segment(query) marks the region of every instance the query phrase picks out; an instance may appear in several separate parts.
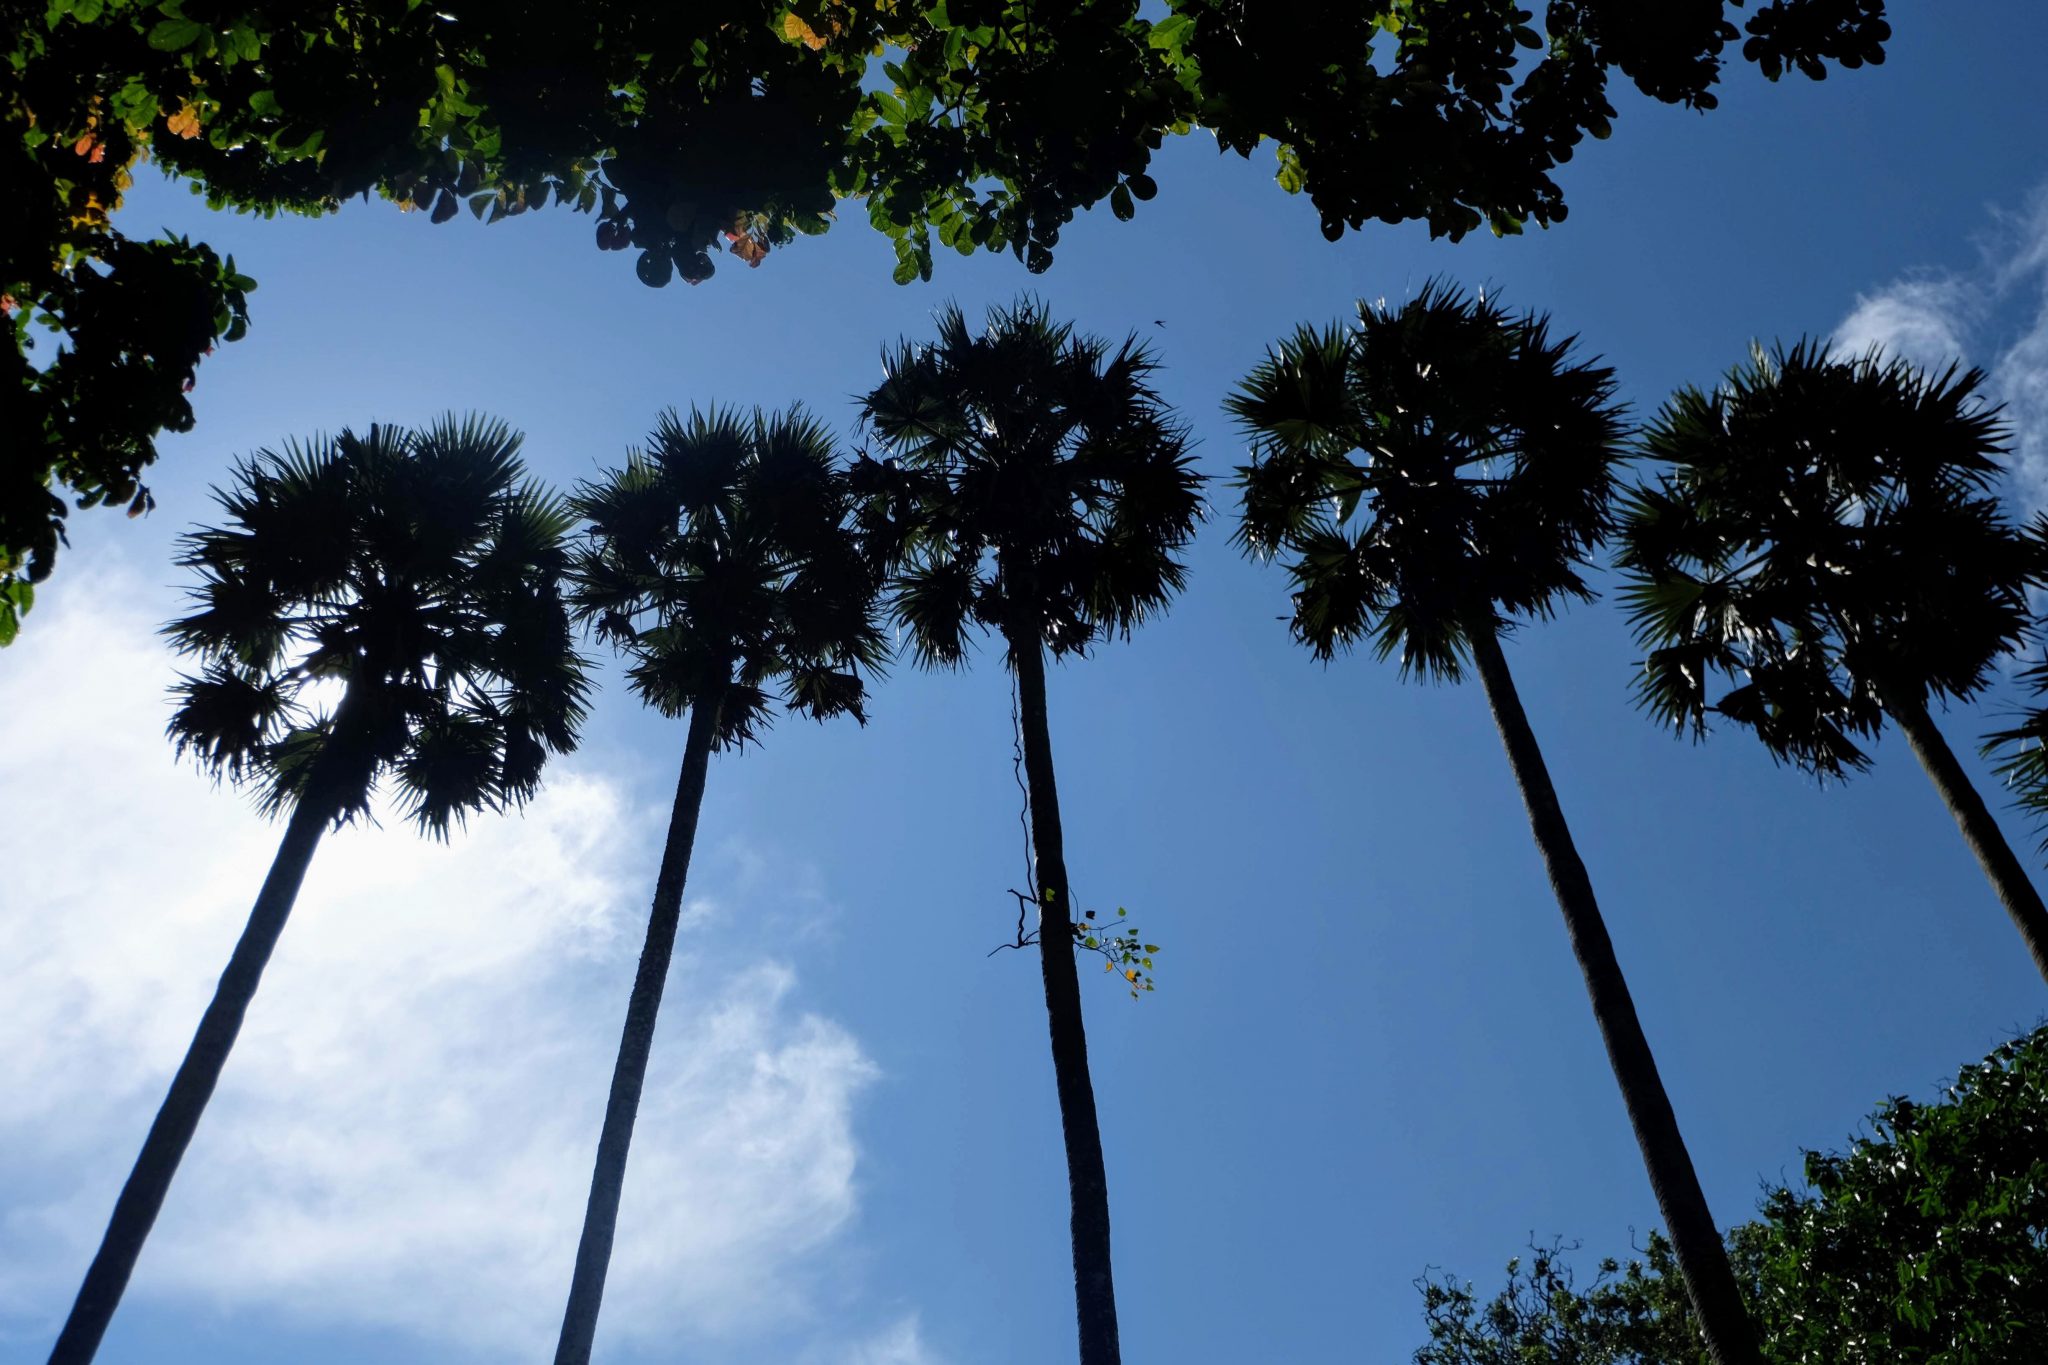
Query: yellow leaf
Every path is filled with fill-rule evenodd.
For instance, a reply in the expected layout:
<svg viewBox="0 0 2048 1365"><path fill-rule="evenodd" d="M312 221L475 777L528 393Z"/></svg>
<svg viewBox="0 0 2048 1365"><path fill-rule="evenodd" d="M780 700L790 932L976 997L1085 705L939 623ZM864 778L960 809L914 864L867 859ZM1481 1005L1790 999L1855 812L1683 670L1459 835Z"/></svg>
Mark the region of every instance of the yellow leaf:
<svg viewBox="0 0 2048 1365"><path fill-rule="evenodd" d="M806 47L812 50L819 50L825 45L826 39L809 26L801 17L793 12L785 15L783 26L784 34L787 39L802 41Z"/></svg>
<svg viewBox="0 0 2048 1365"><path fill-rule="evenodd" d="M200 133L201 125L196 106L188 102L183 105L177 113L168 116L166 121L168 130L179 137L187 139L195 138Z"/></svg>

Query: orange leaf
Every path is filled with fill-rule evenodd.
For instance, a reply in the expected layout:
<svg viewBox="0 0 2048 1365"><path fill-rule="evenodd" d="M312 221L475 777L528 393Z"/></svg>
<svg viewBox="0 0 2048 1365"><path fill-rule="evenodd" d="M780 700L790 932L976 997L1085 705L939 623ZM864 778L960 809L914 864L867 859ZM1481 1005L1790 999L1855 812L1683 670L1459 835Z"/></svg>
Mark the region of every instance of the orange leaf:
<svg viewBox="0 0 2048 1365"><path fill-rule="evenodd" d="M784 35L789 39L802 41L806 47L812 50L819 50L825 45L826 39L816 31L798 15L792 12L785 16L783 25Z"/></svg>
<svg viewBox="0 0 2048 1365"><path fill-rule="evenodd" d="M181 138L190 139L196 137L200 133L201 125L197 109L193 104L185 103L178 112L167 117L167 129Z"/></svg>
<svg viewBox="0 0 2048 1365"><path fill-rule="evenodd" d="M744 234L732 237L728 250L747 263L750 268L757 268L768 252L768 246L749 235Z"/></svg>

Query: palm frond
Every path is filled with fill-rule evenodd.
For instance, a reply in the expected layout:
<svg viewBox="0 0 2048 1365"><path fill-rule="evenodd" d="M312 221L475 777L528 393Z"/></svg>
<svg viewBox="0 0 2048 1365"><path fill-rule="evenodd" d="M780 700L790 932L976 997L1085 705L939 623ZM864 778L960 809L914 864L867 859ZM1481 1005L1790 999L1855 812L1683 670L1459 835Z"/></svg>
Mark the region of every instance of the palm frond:
<svg viewBox="0 0 2048 1365"><path fill-rule="evenodd" d="M190 755L208 774L239 781L252 770L262 766L274 741L290 728L297 714L298 678L237 667L233 658L216 659L199 675L182 675L171 690L178 703L166 730L180 758Z"/></svg>
<svg viewBox="0 0 2048 1365"><path fill-rule="evenodd" d="M2048 853L2048 705L2038 705L2019 711L2014 724L1986 735L1980 751L1994 763L1994 770L2012 794L2013 803L2032 820L2040 837L2039 849ZM2038 696L2048 692L2048 662L2036 661L2022 674L2022 680Z"/></svg>
<svg viewBox="0 0 2048 1365"><path fill-rule="evenodd" d="M469 812L501 808L506 804L501 755L507 732L495 717L468 711L440 709L411 732L407 746L391 769L405 814L432 838L446 840L451 824L464 823Z"/></svg>

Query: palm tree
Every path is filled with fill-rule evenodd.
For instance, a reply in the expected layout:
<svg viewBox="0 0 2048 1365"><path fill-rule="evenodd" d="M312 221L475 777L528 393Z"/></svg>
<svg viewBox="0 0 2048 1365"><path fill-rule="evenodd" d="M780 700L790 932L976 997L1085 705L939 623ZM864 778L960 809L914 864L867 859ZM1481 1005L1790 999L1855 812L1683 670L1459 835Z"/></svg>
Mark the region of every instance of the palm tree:
<svg viewBox="0 0 2048 1365"><path fill-rule="evenodd" d="M1563 599L1591 597L1580 570L1608 529L1610 496L1624 428L1611 369L1568 361L1572 340L1552 341L1544 318L1511 319L1494 303L1433 282L1406 306L1361 305L1355 330L1302 328L1251 374L1226 405L1256 442L1252 462L1238 471L1243 501L1239 543L1256 558L1290 555L1294 635L1322 659L1369 638L1382 658L1398 655L1403 673L1456 682L1468 658L1479 676L1516 778L1655 1192L1714 1360L1725 1365L1758 1362L1752 1329L1593 893L1500 647L1513 618L1545 619Z"/></svg>
<svg viewBox="0 0 2048 1365"><path fill-rule="evenodd" d="M874 584L847 524L851 502L829 431L799 408L773 416L724 410L662 415L645 452L633 451L625 468L578 490L574 509L592 524L572 567L575 612L632 659L628 674L634 691L666 716L690 715L682 766L643 947L613 1075L556 1360L561 1365L583 1365L590 1357L612 1246L631 1139L678 922L710 754L756 741L771 719L769 686L777 686L788 709L822 720L843 712L865 722L863 670L878 670L887 650L874 616Z"/></svg>
<svg viewBox="0 0 2048 1365"><path fill-rule="evenodd" d="M204 666L178 683L170 736L205 769L253 788L266 815L290 813L279 848L247 923L142 1148L50 1359L52 1365L82 1365L93 1358L220 1075L322 834L367 814L380 780L423 831L441 839L470 812L516 806L536 792L547 755L573 747L586 693L583 662L574 651L559 582L569 521L564 505L524 480L517 434L492 419L449 417L419 431L380 425L245 459L219 500L226 523L187 535L182 563L200 574L196 611L166 627L165 635Z"/></svg>
<svg viewBox="0 0 2048 1365"><path fill-rule="evenodd" d="M1868 766L1862 747L1890 717L1902 730L2025 940L2037 968L2048 978L2048 909L1929 713L1929 698L1968 699L1988 684L1996 660L2028 638L2027 587L2043 580L2043 543L2010 525L1994 492L2004 450L1997 412L1979 401L1980 371L1925 373L1875 352L1838 360L1822 345L1805 343L1769 355L1759 349L1711 395L1687 387L1670 399L1644 437L1645 452L1671 468L1628 500L1618 561L1632 578L1626 595L1647 657L1638 696L1656 718L1700 736L1711 713L1750 727L1773 755L1826 778ZM1731 682L1714 697L1716 674Z"/></svg>
<svg viewBox="0 0 2048 1365"><path fill-rule="evenodd" d="M973 632L988 627L1001 635L1018 690L1043 981L1070 1186L1072 1243L1081 1362L1102 1365L1119 1361L1106 1180L1075 963L1076 936L1047 718L1045 657L1081 656L1099 636L1127 634L1184 585L1184 567L1176 557L1201 517L1200 476L1192 469L1188 436L1148 383L1156 362L1133 338L1116 347L1051 320L1043 304L1027 298L1010 309L992 309L978 338L955 306L940 312L936 344L901 343L884 354L885 379L863 401L863 421L890 457L857 461L854 476L867 548L892 574L893 611L926 667L961 667Z"/></svg>

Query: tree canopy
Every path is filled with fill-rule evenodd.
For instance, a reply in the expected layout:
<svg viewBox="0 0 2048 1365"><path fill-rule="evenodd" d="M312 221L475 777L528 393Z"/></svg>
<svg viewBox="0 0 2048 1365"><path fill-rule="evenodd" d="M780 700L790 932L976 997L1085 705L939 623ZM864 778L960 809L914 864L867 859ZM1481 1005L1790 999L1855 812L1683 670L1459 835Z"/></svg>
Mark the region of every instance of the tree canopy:
<svg viewBox="0 0 2048 1365"><path fill-rule="evenodd" d="M2048 1119L2048 1026L2001 1046L1979 1063L1965 1066L1934 1104L1891 1097L1869 1117L1869 1132L1840 1153L1806 1152L1804 1187L1770 1186L1757 1219L1729 1231L1730 1258L1765 1340L1765 1357L1779 1365L1840 1365L1844 1362L1896 1362L1900 1365L2031 1365L2048 1339L2048 1163L2039 1136ZM1531 1361L1608 1365L1697 1365L1706 1358L1667 1240L1652 1232L1641 1255L1624 1266L1609 1258L1581 1288L1556 1243L1510 1262L1505 1286L1484 1302L1470 1285L1442 1275L1419 1282L1431 1341L1415 1354L1416 1365L1524 1365Z"/></svg>
<svg viewBox="0 0 2048 1365"><path fill-rule="evenodd" d="M1552 0L1541 19L1507 0L1385 0L1370 6L1174 0L1154 19L1133 0L758 0L712 8L619 1L351 0L306 9L199 0L0 0L9 88L0 95L0 167L11 194L0 216L0 300L15 338L0 427L16 456L0 474L0 644L51 569L68 510L63 498L146 511L155 433L188 429L194 368L215 343L243 335L251 280L201 244L128 239L111 218L143 155L225 208L318 214L372 193L443 222L465 209L494 220L553 203L596 215L599 248L635 251L636 274L649 285L708 279L720 251L753 266L798 234L825 231L840 200L864 199L869 220L896 242L898 281L931 277L935 246L1006 251L1042 271L1073 213L1106 201L1120 219L1157 193L1149 161L1165 137L1205 126L1240 155L1273 139L1281 187L1311 196L1332 239L1371 220L1421 220L1454 239L1484 224L1501 233L1563 220L1567 205L1553 174L1585 137L1609 133L1611 71L1655 99L1710 109L1731 42L1768 76L1882 62L1889 33L1882 0L1770 0L1736 27L1723 0L1643 7L1630 0ZM35 322L56 334L56 358L31 357Z"/></svg>

